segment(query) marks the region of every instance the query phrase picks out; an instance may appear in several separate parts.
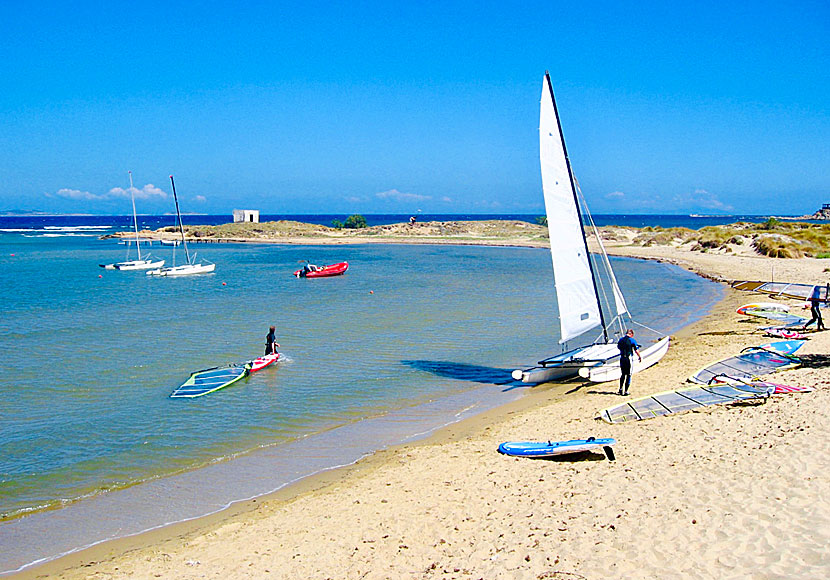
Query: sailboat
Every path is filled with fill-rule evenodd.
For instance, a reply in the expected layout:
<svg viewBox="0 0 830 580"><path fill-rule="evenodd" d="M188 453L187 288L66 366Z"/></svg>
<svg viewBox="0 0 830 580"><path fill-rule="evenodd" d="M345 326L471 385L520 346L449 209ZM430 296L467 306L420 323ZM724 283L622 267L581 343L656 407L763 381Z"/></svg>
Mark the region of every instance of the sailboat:
<svg viewBox="0 0 830 580"><path fill-rule="evenodd" d="M187 247L179 205L173 176L170 175L171 182L177 214L177 219L181 236L181 241L185 251L187 263L182 265L156 269L148 271L146 275L165 276L178 276L200 274L212 272L215 270L215 264L206 261L207 263L196 262L196 254L191 255Z"/></svg>
<svg viewBox="0 0 830 580"><path fill-rule="evenodd" d="M141 242L137 224L137 217L135 205L133 181L131 171L128 171L130 184L130 189L134 221L135 241L138 258L134 260L128 260L112 264L101 264L100 266L106 269L127 270L144 270L154 268L161 268L164 264L164 260L153 261L148 252L142 259L140 247ZM128 253L127 257L129 257L129 244L128 247Z"/></svg>
<svg viewBox="0 0 830 580"><path fill-rule="evenodd" d="M590 257L584 229L579 187L571 168L549 74L546 72L543 84L540 113L540 163L551 248L555 290L559 314L560 344L583 337L591 331L602 331L593 343L568 350L538 362L536 367L513 371L512 378L528 383L539 383L573 378L578 375L589 380L600 382L620 378L618 339L624 334L626 321L630 325L632 321L599 235L585 206L585 214L599 244L604 277L600 275ZM633 362L632 371L636 372L656 363L664 356L669 346L669 336L662 336L647 347L639 349L643 362ZM609 309L617 311L611 320L607 320L600 296L601 289Z"/></svg>

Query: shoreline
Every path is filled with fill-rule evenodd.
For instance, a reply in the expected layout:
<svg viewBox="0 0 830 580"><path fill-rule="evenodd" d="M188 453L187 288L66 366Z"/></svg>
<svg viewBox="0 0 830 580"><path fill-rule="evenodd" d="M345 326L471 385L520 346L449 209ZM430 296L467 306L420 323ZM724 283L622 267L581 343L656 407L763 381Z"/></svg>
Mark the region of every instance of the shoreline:
<svg viewBox="0 0 830 580"><path fill-rule="evenodd" d="M605 479L626 464L619 451L616 465L601 461L544 461L515 460L497 456L493 440L547 438L553 431L564 439L582 435L551 424L550 416L561 414L582 428L592 421L586 415L588 408L619 401L608 393L608 385L587 385L579 398L566 394L575 386L550 384L534 388L520 400L443 428L426 439L385 449L346 467L315 475L267 496L233 505L217 514L102 544L18 573L14 577L38 577L87 578L95 572L121 577L133 573L141 577L160 572L162 577L250 577L240 568L242 559L258 570L257 551L270 566L293 566L294 557L277 550L287 543L305 557L293 576L318 577L336 570L350 578L369 573L371 577L441 577L442 566L494 577L509 577L498 556L509 549L497 547L487 526L468 529L466 511L480 524L491 516L476 511L476 506L459 505L454 492L472 488L465 496L498 504L498 499L467 472L483 477L496 474L503 493L522 506L524 494L511 493L517 479L532 489L533 476L543 479L562 468L572 482L583 472ZM645 391L650 386L680 380L716 356L715 351L731 354L747 344L762 340L745 332L746 324L735 322L734 307L758 295L729 291L707 316L676 332L673 347L662 363L634 377L638 396L670 387ZM590 425L590 429L623 441L623 433L677 431L678 424L693 423L692 416L712 417L736 412L718 409L620 426ZM552 570L552 565L578 574L597 573L596 565L582 556L562 555L561 562L537 564L545 549L525 549L527 558L510 559L511 570L538 573ZM737 256L712 256L714 265L667 251L634 256L610 247L608 253L675 263L691 270L702 269L713 279L725 279L724 272L735 272L736 265L722 266ZM442 523L431 528L438 535L421 538L414 530L425 528L406 494L418 496L418 504ZM277 530L296 525L301 528L299 544L276 534L272 542L260 538L261 530L242 535L246 528ZM410 509L399 526L385 522L383 502ZM336 554L315 565L311 555L321 538L334 545ZM475 558L464 542L469 538L490 543L490 558ZM506 530L528 518L537 523L532 515L505 512L499 521ZM763 272L773 259L760 257L761 262L740 263L738 272ZM347 524L355 519L365 522L372 539L357 537ZM821 332L807 346L826 352L827 340ZM232 545L220 560L210 554L229 537ZM395 544L377 530L394 531L409 543ZM780 271L794 275L803 261L785 266L774 260ZM359 560L355 569L355 557L361 548L381 552ZM437 568L417 567L414 563L428 560L435 554ZM562 518L580 519L562 504L555 511L566 510ZM243 549L255 539L261 548L247 553ZM450 554L448 543L460 548L463 558ZM810 260L810 270L818 273L822 261ZM440 539L440 534L464 536L463 540ZM623 572L605 569L600 578ZM466 469L453 469L452 456ZM392 561L389 569L378 563L377 559ZM346 539L337 537L337 530L349 532ZM754 409L742 409L736 413L747 416ZM436 462L448 471L437 473ZM545 503L534 503L534 514ZM324 526L317 520L337 520ZM781 407L790 399L776 399ZM448 477L451 490L443 489ZM194 551L205 556L187 557ZM405 571L418 568L418 575ZM819 391L801 397L816 397ZM635 463L623 469L635 470ZM375 500L377 495L391 498Z"/></svg>

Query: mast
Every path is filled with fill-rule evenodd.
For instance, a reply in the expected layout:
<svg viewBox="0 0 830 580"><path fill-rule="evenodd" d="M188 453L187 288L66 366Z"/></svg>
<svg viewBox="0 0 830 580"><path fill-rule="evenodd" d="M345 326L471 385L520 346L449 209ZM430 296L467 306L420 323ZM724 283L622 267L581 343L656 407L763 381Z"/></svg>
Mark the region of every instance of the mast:
<svg viewBox="0 0 830 580"><path fill-rule="evenodd" d="M132 176L131 171L128 171L130 184L130 190L132 203L132 207L134 216L134 225L136 237L136 244L137 250L138 260L141 260L140 245L139 234L137 224L136 207L135 209L134 193Z"/></svg>
<svg viewBox="0 0 830 580"><path fill-rule="evenodd" d="M547 70L545 75L552 101L555 116L566 163L572 193L578 217L588 264L591 273L593 289L597 303L601 325L602 325L604 340L608 342L608 334L596 280L596 276L584 232L583 222L583 218L574 182L573 174L566 146L563 132L550 77Z"/></svg>
<svg viewBox="0 0 830 580"><path fill-rule="evenodd" d="M171 182L174 198L177 214L182 241L186 254L187 259L187 263L190 264L191 262L188 249L186 244L185 237L183 229L183 225L178 203L174 180L172 175L170 175Z"/></svg>

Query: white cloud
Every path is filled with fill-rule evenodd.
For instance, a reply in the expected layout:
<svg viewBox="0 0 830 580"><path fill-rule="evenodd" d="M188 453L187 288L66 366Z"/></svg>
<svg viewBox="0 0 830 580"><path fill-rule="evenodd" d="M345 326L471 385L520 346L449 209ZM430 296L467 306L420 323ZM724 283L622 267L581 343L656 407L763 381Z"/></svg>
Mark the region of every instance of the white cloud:
<svg viewBox="0 0 830 580"><path fill-rule="evenodd" d="M205 197L206 196L198 195L194 197L194 199L196 202L203 203L207 201Z"/></svg>
<svg viewBox="0 0 830 580"><path fill-rule="evenodd" d="M444 196L440 198L440 201L448 203L452 203L453 202L452 198L451 198L447 196Z"/></svg>
<svg viewBox="0 0 830 580"><path fill-rule="evenodd" d="M90 192L67 188L59 189L55 194L46 193L46 197L57 197L65 199L80 201L104 201L118 199L130 199L131 188L114 187L104 194L95 194ZM144 200L153 199L167 199L167 193L151 184L147 184L141 188L132 187L132 192L136 199Z"/></svg>
<svg viewBox="0 0 830 580"><path fill-rule="evenodd" d="M625 197L624 193L620 191L615 191L607 194L605 196L606 199L621 199Z"/></svg>
<svg viewBox="0 0 830 580"><path fill-rule="evenodd" d="M702 188L697 188L691 195L683 196L682 200L683 204L695 208L699 208L709 210L713 210L730 211L734 209L733 206L723 202L714 194Z"/></svg>
<svg viewBox="0 0 830 580"><path fill-rule="evenodd" d="M106 196L96 195L86 191L65 188L61 188L53 195L55 196L66 199L86 201L93 200L101 200L106 199ZM47 197L52 197L53 194L46 193Z"/></svg>
<svg viewBox="0 0 830 580"><path fill-rule="evenodd" d="M426 201L432 199L431 196L427 196L416 194L400 192L398 189L393 189L387 191L376 193L376 197L383 199L389 199L397 201L413 202L422 201Z"/></svg>
<svg viewBox="0 0 830 580"><path fill-rule="evenodd" d="M151 184L146 184L140 189L135 187L126 189L119 187L117 187L110 189L106 197L113 199L118 198L130 198L131 190L136 199L144 200L156 198L161 199L166 199L168 194L164 191Z"/></svg>

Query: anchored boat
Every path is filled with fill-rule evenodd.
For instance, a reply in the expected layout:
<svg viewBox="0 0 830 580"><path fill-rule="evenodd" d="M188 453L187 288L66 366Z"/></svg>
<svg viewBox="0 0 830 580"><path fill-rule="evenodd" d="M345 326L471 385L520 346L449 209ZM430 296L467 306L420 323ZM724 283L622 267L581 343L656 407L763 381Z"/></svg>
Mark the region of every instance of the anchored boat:
<svg viewBox="0 0 830 580"><path fill-rule="evenodd" d="M112 264L100 264L100 266L106 269L125 270L145 270L153 268L162 268L165 262L164 260L152 260L149 253L145 254L143 259L141 255L141 241L137 225L137 217L135 204L133 183L131 171L129 171L130 190L134 220L135 238L135 243L138 257L134 260L128 260ZM130 244L128 242L127 247L127 257L129 257L129 248Z"/></svg>
<svg viewBox="0 0 830 580"><path fill-rule="evenodd" d="M191 255L188 250L183 229L183 225L178 203L175 185L173 176L171 174L170 177L176 207L178 224L181 236L181 241L185 251L187 263L183 265L164 268L158 268L147 272L147 275L162 276L177 276L201 274L215 271L215 264L205 261L208 263L195 262L196 254Z"/></svg>

